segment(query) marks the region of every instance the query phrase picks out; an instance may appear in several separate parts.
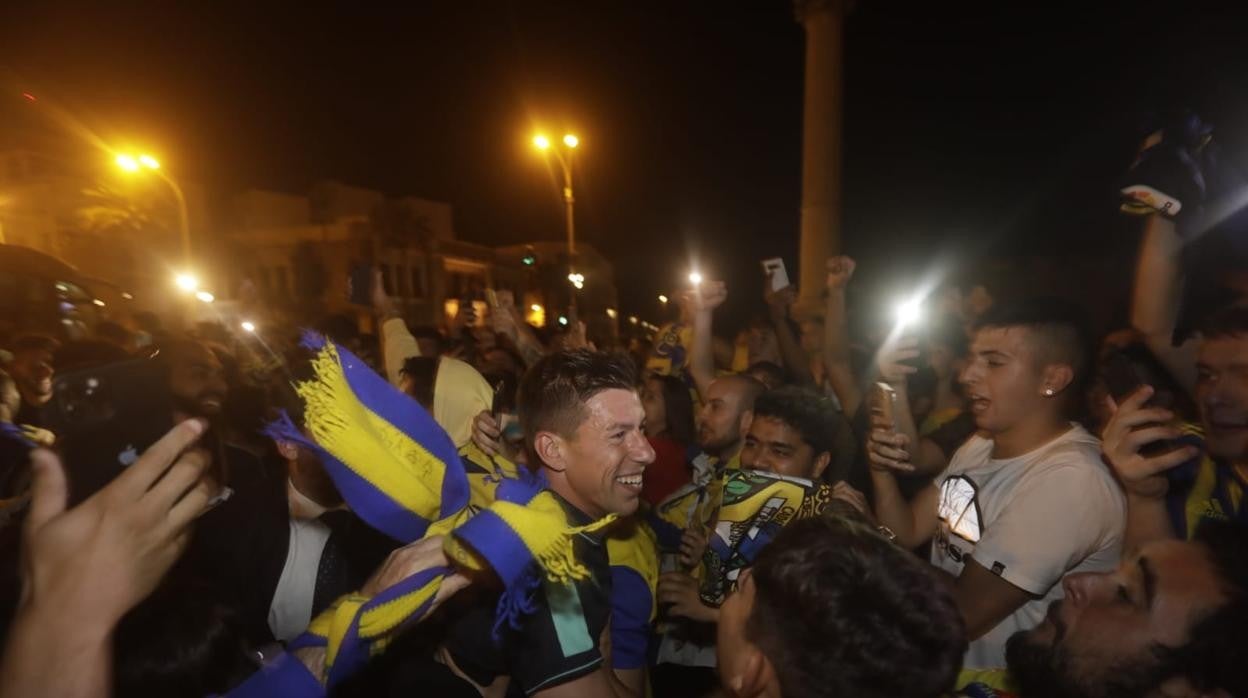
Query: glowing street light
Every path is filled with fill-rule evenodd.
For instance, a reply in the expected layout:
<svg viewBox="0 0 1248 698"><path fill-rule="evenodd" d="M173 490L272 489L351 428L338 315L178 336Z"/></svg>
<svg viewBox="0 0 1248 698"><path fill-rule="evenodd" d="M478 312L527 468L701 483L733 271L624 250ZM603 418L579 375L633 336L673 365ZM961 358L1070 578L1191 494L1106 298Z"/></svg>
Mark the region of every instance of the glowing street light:
<svg viewBox="0 0 1248 698"><path fill-rule="evenodd" d="M138 172L140 168L139 162L135 157L124 154L118 154L115 159L116 164L123 170L130 172Z"/></svg>
<svg viewBox="0 0 1248 698"><path fill-rule="evenodd" d="M187 292L195 291L199 285L198 279L193 275L186 273L180 273L175 276L174 282L176 286Z"/></svg>
<svg viewBox="0 0 1248 698"><path fill-rule="evenodd" d="M256 330L256 326L253 322L245 320L240 323L240 328L249 333L254 333Z"/></svg>
<svg viewBox="0 0 1248 698"><path fill-rule="evenodd" d="M579 138L570 133L564 135L562 141L565 149L553 148L550 139L543 134L537 134L533 139L533 143L540 151L553 153L561 167L563 175L563 197L565 205L565 221L567 236L568 265L571 278L576 262L573 180L572 170L573 160L573 153L579 145ZM572 299L570 305L573 312L575 312L576 301ZM581 285L573 282L574 287L580 289Z"/></svg>
<svg viewBox="0 0 1248 698"><path fill-rule="evenodd" d="M182 250L183 254L183 263L189 265L191 258L191 248L189 226L189 218L184 194L181 188L175 180L162 170L160 162L152 156L147 154L133 155L120 153L115 156L115 162L119 168L128 173L137 173L141 169L146 169L153 172L170 187L175 197L178 207Z"/></svg>
<svg viewBox="0 0 1248 698"><path fill-rule="evenodd" d="M628 320L629 320L630 324L636 325L640 322L637 316L629 316Z"/></svg>
<svg viewBox="0 0 1248 698"><path fill-rule="evenodd" d="M660 303L665 305L669 302L669 298L665 295L661 294L657 297Z"/></svg>
<svg viewBox="0 0 1248 698"><path fill-rule="evenodd" d="M529 309L534 313L540 313L544 311L544 307L539 304L532 304Z"/></svg>
<svg viewBox="0 0 1248 698"><path fill-rule="evenodd" d="M212 293L205 291L198 291L195 295L196 298L202 302L207 303L211 303L215 301L215 297Z"/></svg>
<svg viewBox="0 0 1248 698"><path fill-rule="evenodd" d="M612 308L606 309L606 313L609 318L614 319L618 317L618 312Z"/></svg>
<svg viewBox="0 0 1248 698"><path fill-rule="evenodd" d="M584 275L575 272L568 275L568 279L576 289L580 290L583 289L584 283Z"/></svg>

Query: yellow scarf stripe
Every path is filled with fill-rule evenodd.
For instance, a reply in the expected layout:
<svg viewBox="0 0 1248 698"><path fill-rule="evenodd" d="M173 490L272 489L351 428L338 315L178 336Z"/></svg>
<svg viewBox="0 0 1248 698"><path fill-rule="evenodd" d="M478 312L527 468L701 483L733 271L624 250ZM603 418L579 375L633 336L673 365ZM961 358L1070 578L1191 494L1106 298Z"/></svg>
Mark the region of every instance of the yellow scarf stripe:
<svg viewBox="0 0 1248 698"><path fill-rule="evenodd" d="M321 637L325 637L327 641L325 665L327 669L332 666L339 650L341 642L362 605L367 602L369 598L356 594L345 595L314 619L308 628L308 632Z"/></svg>
<svg viewBox="0 0 1248 698"><path fill-rule="evenodd" d="M298 394L305 400L306 421L317 443L382 492L413 513L430 519L439 510L442 482L446 466L421 445L364 406L353 393L339 364L339 356L333 343L328 341L313 361L316 379L297 385ZM422 487L412 487L413 482L421 483Z"/></svg>
<svg viewBox="0 0 1248 698"><path fill-rule="evenodd" d="M419 609L426 601L434 596L440 587L442 581L442 577L434 577L426 585L415 591L366 611L361 616L358 633L362 639L372 639L385 634L396 628Z"/></svg>
<svg viewBox="0 0 1248 698"><path fill-rule="evenodd" d="M490 506L490 510L504 521L525 543L551 582L562 583L586 578L589 572L575 558L572 539L577 534L595 532L613 523L616 517L613 513L582 527L568 527L565 514L553 495L544 491L535 496L527 505L519 505L511 502L497 501Z"/></svg>

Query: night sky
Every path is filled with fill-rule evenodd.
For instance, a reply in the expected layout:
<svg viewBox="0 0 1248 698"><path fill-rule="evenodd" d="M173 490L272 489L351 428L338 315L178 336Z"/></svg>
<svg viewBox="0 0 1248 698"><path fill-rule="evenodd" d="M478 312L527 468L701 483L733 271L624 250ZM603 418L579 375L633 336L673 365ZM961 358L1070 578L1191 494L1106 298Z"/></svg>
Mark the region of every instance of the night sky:
<svg viewBox="0 0 1248 698"><path fill-rule="evenodd" d="M52 96L103 136L161 152L170 169L222 196L251 186L299 192L321 178L452 202L460 238L490 244L563 238L557 183L528 143L535 128L578 133L578 234L616 261L624 312L656 317L655 294L674 288L693 258L713 276L729 278L734 311L757 305L759 258L782 255L795 275L799 213L803 35L784 0L625 2L489 2L317 4L129 3L120 10L101 3L7 0L0 9L0 87ZM937 252L953 259L1022 251L1119 255L1132 244L1114 211L1113 184L1131 157L1147 110L1191 104L1218 126L1217 139L1240 163L1248 137L1248 3L944 3L861 0L847 22L844 245L868 282L893 283L881 270L918 269Z"/></svg>

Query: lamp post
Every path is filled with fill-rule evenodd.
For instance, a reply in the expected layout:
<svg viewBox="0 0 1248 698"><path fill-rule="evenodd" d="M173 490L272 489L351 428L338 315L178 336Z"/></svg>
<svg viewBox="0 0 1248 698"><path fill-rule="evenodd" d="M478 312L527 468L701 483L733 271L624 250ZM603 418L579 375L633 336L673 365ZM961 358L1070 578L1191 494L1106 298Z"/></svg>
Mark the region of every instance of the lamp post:
<svg viewBox="0 0 1248 698"><path fill-rule="evenodd" d="M176 181L165 172L158 161L150 155L143 154L136 157L128 154L118 154L115 159L116 164L124 171L134 173L144 169L150 170L170 187L178 204L179 222L183 262L184 267L189 270L191 262L191 246L188 215L185 197L181 188Z"/></svg>
<svg viewBox="0 0 1248 698"><path fill-rule="evenodd" d="M563 149L554 146L545 135L539 134L532 139L535 147L544 152L553 152L561 167L563 174L563 197L565 204L569 280L578 291L583 285L583 276L577 273L575 267L576 252L575 247L574 200L572 177L572 154L579 145L579 140L574 134L565 134L562 139ZM574 317L576 304L574 292L570 296L570 307Z"/></svg>

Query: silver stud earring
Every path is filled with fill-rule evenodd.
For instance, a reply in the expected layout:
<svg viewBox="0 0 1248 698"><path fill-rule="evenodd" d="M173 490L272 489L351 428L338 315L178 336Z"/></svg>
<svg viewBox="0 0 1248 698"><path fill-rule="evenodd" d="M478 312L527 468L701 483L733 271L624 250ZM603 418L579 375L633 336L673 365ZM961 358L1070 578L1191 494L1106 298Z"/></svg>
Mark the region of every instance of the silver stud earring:
<svg viewBox="0 0 1248 698"><path fill-rule="evenodd" d="M1054 394L1054 390L1051 388L1046 388L1044 391L1044 395L1048 397L1052 397Z"/></svg>

